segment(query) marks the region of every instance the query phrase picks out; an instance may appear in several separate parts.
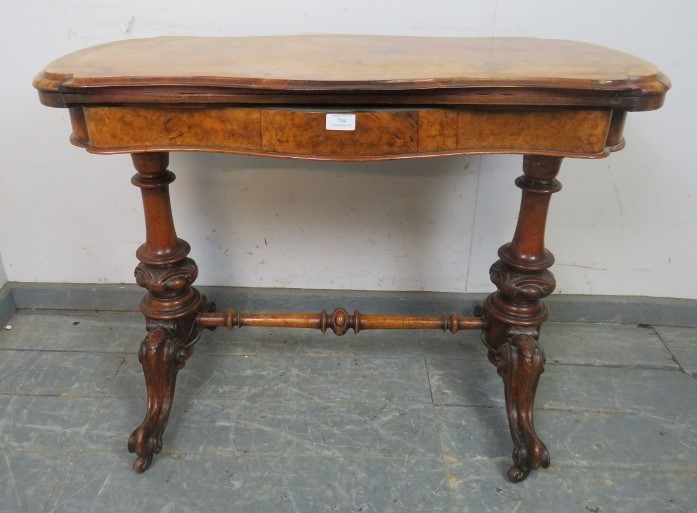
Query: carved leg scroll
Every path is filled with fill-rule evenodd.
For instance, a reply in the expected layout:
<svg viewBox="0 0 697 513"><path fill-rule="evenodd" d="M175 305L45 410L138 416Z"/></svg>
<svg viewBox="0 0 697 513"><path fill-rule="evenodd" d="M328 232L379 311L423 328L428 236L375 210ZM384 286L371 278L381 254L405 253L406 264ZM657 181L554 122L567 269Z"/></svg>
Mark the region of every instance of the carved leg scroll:
<svg viewBox="0 0 697 513"><path fill-rule="evenodd" d="M130 452L136 452L137 458L134 464L134 470L139 473L144 472L150 466L154 454L160 452L162 447L162 437L170 411L174 393L177 371L184 365L185 355L184 345L180 342L172 331L162 326L158 326L151 329L141 345L139 356L145 374L148 400L148 408L146 418L139 428L135 430L129 439L128 446Z"/></svg>
<svg viewBox="0 0 697 513"><path fill-rule="evenodd" d="M135 169L139 172L133 177L132 183L141 188L146 222L146 242L136 251L140 263L135 270L136 282L148 291L141 303L141 309L145 316L148 333L140 348L139 359L143 367L146 383L148 403L145 419L129 438L128 449L137 455L133 468L137 472L144 472L151 464L153 455L161 451L163 434L169 415L174 394L177 373L193 350L193 344L198 340L199 327L196 321L197 315L204 310L205 299L192 285L198 274L196 263L187 257L190 249L188 243L176 237L171 211L168 186L174 179L174 174L167 170L168 158L167 153L132 154Z"/></svg>
<svg viewBox="0 0 697 513"><path fill-rule="evenodd" d="M508 478L513 482L523 481L531 470L541 467L548 468L550 461L548 450L536 434L533 421L533 413L534 399L540 375L543 371L545 359L543 351L539 347L535 336L521 333L513 336L494 353L489 355L504 381L505 397L510 430L514 445L513 459L514 464L508 471Z"/></svg>
<svg viewBox="0 0 697 513"><path fill-rule="evenodd" d="M556 285L553 275L548 269L554 262L552 254L544 248L545 223L551 194L560 190L561 184L555 179L561 164L561 158L538 156L524 156L524 175L518 178L515 184L523 190L519 219L512 242L501 247L498 252L500 260L494 263L490 271L491 279L498 290L487 298L482 307L487 326L481 338L489 351L489 358L504 381L506 406L510 429L514 445L513 465L508 472L508 478L515 483L526 478L531 470L549 466L550 460L548 450L536 434L533 421L533 408L537 385L545 363L544 353L538 344L540 326L549 315L541 299L552 293Z"/></svg>

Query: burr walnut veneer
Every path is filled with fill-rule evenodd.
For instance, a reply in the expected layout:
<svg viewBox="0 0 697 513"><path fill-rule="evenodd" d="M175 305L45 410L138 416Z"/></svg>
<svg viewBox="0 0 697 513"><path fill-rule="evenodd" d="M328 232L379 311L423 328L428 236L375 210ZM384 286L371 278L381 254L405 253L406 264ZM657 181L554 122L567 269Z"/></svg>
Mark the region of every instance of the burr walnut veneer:
<svg viewBox="0 0 697 513"><path fill-rule="evenodd" d="M545 360L538 341L540 327L549 314L541 299L554 291L553 257L543 243L549 199L561 186L556 177L563 157L600 158L623 147L622 131L627 112L660 108L670 82L655 66L632 56L593 45L566 41L507 38L472 39L356 36L304 36L296 37L208 38L173 37L122 41L81 50L52 62L33 81L44 105L69 108L73 143L97 154L130 153L137 172L131 182L142 190L147 239L137 252L136 282L147 290L141 304L148 330L139 355L145 374L148 402L145 419L129 438L128 448L138 456L133 467L139 472L146 470L162 446L162 437L170 411L177 373L191 354L202 328L254 326L273 326L329 329L338 335L370 329L440 329L454 333L464 329L480 329L488 355L504 382L506 406L514 448L509 478L520 482L533 469L549 466L549 453L533 427L533 401ZM369 315L337 308L332 313L250 314L231 311L218 313L193 286L198 266L187 256L191 247L175 233L167 187L176 178L167 168L170 151L207 151L306 159L365 161L463 154L523 153L523 175L515 182L522 190L520 214L512 241L502 246L489 274L497 289L471 317L453 313L438 317Z"/></svg>

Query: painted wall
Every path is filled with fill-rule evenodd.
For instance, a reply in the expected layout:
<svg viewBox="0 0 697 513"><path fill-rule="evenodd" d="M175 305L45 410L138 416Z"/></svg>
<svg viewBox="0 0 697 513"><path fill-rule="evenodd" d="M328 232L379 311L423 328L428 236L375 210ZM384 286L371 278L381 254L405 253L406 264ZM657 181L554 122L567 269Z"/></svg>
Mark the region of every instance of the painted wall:
<svg viewBox="0 0 697 513"><path fill-rule="evenodd" d="M76 282L131 282L135 250L144 237L139 193L128 181L133 172L128 156L93 156L68 144L70 131L67 111L40 106L30 80L50 60L75 49L117 39L166 35L235 35L335 33L465 36L516 35L576 39L618 48L658 63L675 83L662 110L628 116L626 150L600 161L566 160L560 178L565 188L553 198L547 245L558 258L554 268L560 293L637 295L697 298L694 266L697 261L697 176L689 164L694 136L695 95L690 92L697 78L691 54L697 47L697 2L669 0L659 5L643 0L589 1L583 2L492 0L412 0L198 1L32 0L7 4L2 33L4 94L1 136L3 163L0 167L0 240L8 279L19 281ZM246 286L483 292L492 289L487 272L499 246L510 239L517 214L519 193L512 180L520 173L521 157L464 157L375 164L318 164L218 155L174 154L170 165L179 177L171 189L178 234L190 242L201 271L198 283Z"/></svg>

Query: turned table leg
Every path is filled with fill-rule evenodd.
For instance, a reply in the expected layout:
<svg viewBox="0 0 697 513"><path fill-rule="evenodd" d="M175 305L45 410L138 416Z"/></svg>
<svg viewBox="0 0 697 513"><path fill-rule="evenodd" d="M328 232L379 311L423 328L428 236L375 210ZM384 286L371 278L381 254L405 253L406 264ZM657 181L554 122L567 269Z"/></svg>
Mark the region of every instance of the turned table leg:
<svg viewBox="0 0 697 513"><path fill-rule="evenodd" d="M162 437L169 415L174 394L177 373L191 353L199 335L199 327L195 321L197 314L204 310L205 299L192 285L197 276L197 266L192 259L187 258L190 248L187 242L177 238L172 217L168 186L175 178L174 174L167 170L168 153L140 153L131 155L137 172L131 182L141 189L144 209L146 230L146 242L136 251L140 263L135 270L136 283L148 290L141 303L141 309L146 318L147 335L140 348L139 357L145 375L148 403L145 419L129 438L128 449L138 455L133 465L136 472L144 472L150 466L154 454L159 453L162 447Z"/></svg>
<svg viewBox="0 0 697 513"><path fill-rule="evenodd" d="M547 214L551 194L560 190L561 184L555 179L561 164L562 158L525 155L524 160L524 175L516 179L516 185L523 190L519 218L512 242L504 245L498 251L499 259L490 269L491 279L498 289L485 300L483 310L487 325L482 337L490 359L503 379L508 420L514 445L513 465L508 472L509 480L516 482L524 480L532 469L549 466L550 460L548 450L536 434L533 421L533 409L536 390L545 362L544 353L538 344L540 327L549 315L541 299L552 293L556 285L553 275L548 269L554 263L554 256L544 248L544 237Z"/></svg>

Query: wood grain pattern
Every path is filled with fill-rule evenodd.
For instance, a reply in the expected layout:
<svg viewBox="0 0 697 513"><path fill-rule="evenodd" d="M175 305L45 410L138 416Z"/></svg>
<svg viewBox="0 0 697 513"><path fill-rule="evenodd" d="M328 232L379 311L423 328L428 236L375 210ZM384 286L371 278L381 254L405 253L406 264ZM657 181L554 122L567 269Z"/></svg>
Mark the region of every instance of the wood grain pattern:
<svg viewBox="0 0 697 513"><path fill-rule="evenodd" d="M612 92L636 96L663 96L671 83L653 64L628 54L589 44L570 41L523 38L452 38L328 35L321 36L249 37L245 38L173 37L126 40L85 49L63 57L49 64L35 80L35 87L46 92L61 92L123 86L157 86L169 88L176 86L215 87L291 91L321 91L334 90L369 91L488 87L505 87L532 91L542 89L567 89Z"/></svg>
<svg viewBox="0 0 697 513"><path fill-rule="evenodd" d="M604 150L612 111L576 110L563 110L509 112L480 110L460 111L458 118L457 148L463 150L469 149L476 150L509 150L515 152L535 153L596 154Z"/></svg>
<svg viewBox="0 0 697 513"><path fill-rule="evenodd" d="M90 107L84 109L84 116L89 137L89 145L95 149L121 149L129 150L147 148L163 148L170 149L198 147L211 149L224 148L243 150L260 150L261 144L259 123L260 113L258 109L217 108L211 109L159 108L111 107Z"/></svg>
<svg viewBox="0 0 697 513"><path fill-rule="evenodd" d="M285 154L308 154L318 156L324 155L337 157L412 154L417 153L418 123L418 112L408 111L356 111L356 130L327 130L325 121L327 112L317 112L265 109L261 114L262 150L271 152Z"/></svg>
<svg viewBox="0 0 697 513"><path fill-rule="evenodd" d="M418 148L420 152L435 152L453 150L458 147L458 111L454 109L449 110L441 109L420 110L419 117L419 137Z"/></svg>
<svg viewBox="0 0 697 513"><path fill-rule="evenodd" d="M607 155L614 144L607 142L613 111L562 109L554 110L446 109L396 110L378 109L350 111L356 115L356 129L352 131L332 131L325 128L327 111L300 109L215 108L93 107L73 107L70 112L73 125L73 142L95 153L121 153L139 151L182 151L189 150L240 153L286 157L346 160L366 160L449 154L484 153L537 153L563 156L594 157ZM611 136L616 137L621 125L616 125Z"/></svg>

